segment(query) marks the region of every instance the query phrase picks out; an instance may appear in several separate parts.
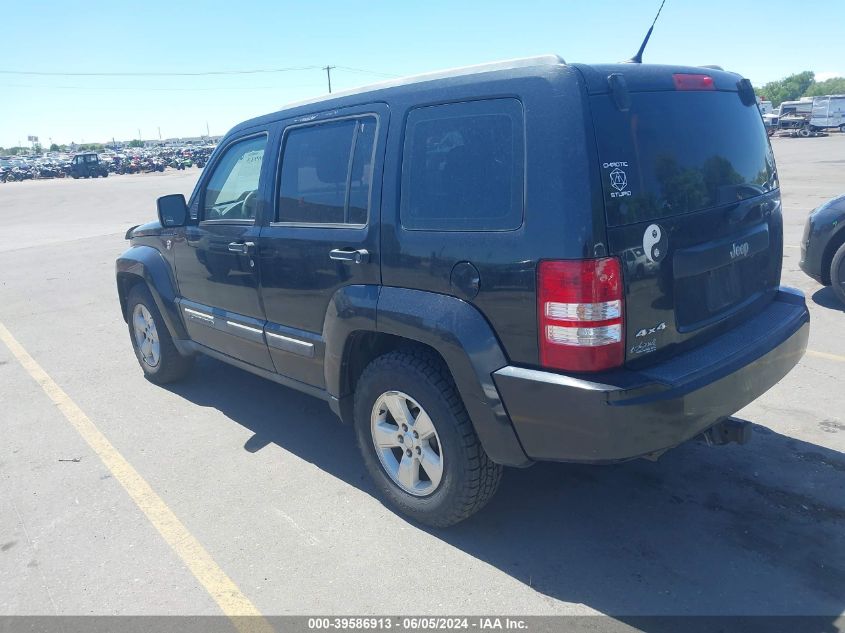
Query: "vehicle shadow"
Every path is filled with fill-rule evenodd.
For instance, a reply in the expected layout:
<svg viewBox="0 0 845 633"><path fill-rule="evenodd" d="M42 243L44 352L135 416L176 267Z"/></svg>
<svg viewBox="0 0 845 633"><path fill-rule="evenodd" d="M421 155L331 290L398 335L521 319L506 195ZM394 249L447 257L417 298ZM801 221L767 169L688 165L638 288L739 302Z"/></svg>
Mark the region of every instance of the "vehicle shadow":
<svg viewBox="0 0 845 633"><path fill-rule="evenodd" d="M656 463L639 460L611 466L540 464L525 470L507 469L500 491L487 508L461 524L445 530L422 529L551 598L584 605L650 631L667 630L656 623L652 627L635 618L646 615L825 615L815 631L839 631L834 620L845 608L845 457L839 452L783 435L756 424L754 440L746 446L709 447L694 441L667 453ZM173 392L200 406L213 407L255 434L243 447L251 453L273 443L370 495L377 496L356 453L349 452L352 429L339 423L324 403L207 358L200 359L192 379L170 387Z"/></svg>
<svg viewBox="0 0 845 633"><path fill-rule="evenodd" d="M827 286L820 289L813 294L811 298L817 305L826 308L845 312L845 305L838 298L831 287Z"/></svg>

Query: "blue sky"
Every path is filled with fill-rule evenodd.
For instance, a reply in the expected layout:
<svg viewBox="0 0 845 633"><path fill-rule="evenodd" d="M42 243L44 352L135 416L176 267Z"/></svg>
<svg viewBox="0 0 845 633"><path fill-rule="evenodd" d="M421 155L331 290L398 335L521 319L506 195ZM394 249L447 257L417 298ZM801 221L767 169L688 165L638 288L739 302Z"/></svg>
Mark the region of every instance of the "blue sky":
<svg viewBox="0 0 845 633"><path fill-rule="evenodd" d="M335 65L392 75L404 75L501 59L555 52L569 61L596 62L625 60L635 52L660 2L635 0L469 2L425 1L291 3L280 1L198 2L171 0L52 2L29 0L6 3L0 23L0 70L55 72L195 72ZM212 134L221 134L242 119L279 109L283 104L326 93L326 73L318 69L275 73L189 77L101 77L0 74L0 146L14 145L35 134L45 143L88 142L137 138L139 129L143 138L182 136L203 134L207 123ZM813 70L824 77L845 74L845 3L838 0L741 2L737 0L668 0L644 58L653 63L718 64L747 76L757 85L801 70ZM339 68L331 72L335 91L379 81L382 76ZM813 12L801 17L802 6Z"/></svg>

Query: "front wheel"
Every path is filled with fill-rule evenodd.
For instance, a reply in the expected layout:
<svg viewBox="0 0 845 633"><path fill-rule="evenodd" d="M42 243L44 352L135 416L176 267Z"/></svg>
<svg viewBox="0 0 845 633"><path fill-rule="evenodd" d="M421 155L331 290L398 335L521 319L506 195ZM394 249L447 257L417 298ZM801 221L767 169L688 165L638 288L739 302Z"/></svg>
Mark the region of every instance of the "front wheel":
<svg viewBox="0 0 845 633"><path fill-rule="evenodd" d="M149 291L144 284L139 283L132 288L127 298L128 324L131 341L137 359L147 378L154 383L163 384L176 381L188 374L193 365L193 357L182 356L176 348L169 331Z"/></svg>
<svg viewBox="0 0 845 633"><path fill-rule="evenodd" d="M367 366L356 385L354 407L354 420L358 444L368 471L382 494L393 507L421 523L436 527L445 527L460 522L479 510L491 499L498 487L503 469L488 458L477 436L452 378L439 358L421 351L394 351L376 359Z"/></svg>
<svg viewBox="0 0 845 633"><path fill-rule="evenodd" d="M838 299L845 305L845 243L836 252L832 260L830 272L831 284L833 290Z"/></svg>

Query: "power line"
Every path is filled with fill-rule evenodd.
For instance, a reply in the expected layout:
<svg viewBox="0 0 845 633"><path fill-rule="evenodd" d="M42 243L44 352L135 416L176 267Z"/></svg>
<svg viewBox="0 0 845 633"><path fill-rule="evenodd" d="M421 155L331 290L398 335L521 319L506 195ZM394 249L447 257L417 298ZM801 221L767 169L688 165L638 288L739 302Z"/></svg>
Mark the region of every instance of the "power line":
<svg viewBox="0 0 845 633"><path fill-rule="evenodd" d="M108 77L125 76L129 77L148 76L200 76L223 75L235 75L269 73L274 73L320 69L320 66L302 66L298 67L292 67L268 69L231 70L188 72L65 72L24 71L14 70L0 70L0 74L15 75L60 76L85 76Z"/></svg>
<svg viewBox="0 0 845 633"><path fill-rule="evenodd" d="M98 87L90 86L58 85L54 86L23 84L0 84L1 88L19 88L53 90L80 90L96 92L103 91L182 91L190 92L195 91L232 91L255 90L272 90L276 91L294 88L309 88L312 86L284 86L280 85L272 86L224 87L197 87L193 88L185 87L118 87L112 86Z"/></svg>
<svg viewBox="0 0 845 633"><path fill-rule="evenodd" d="M366 74L388 78L396 78L401 76L399 75L375 71L364 69L357 68L344 66L336 66L336 68L350 72L362 74Z"/></svg>
<svg viewBox="0 0 845 633"><path fill-rule="evenodd" d="M201 71L191 72L155 72L151 71L109 72L86 72L28 71L0 69L0 74L7 75L53 76L68 77L182 77L263 74L313 70L326 70L326 68L314 65L263 69ZM350 72L386 77L397 77L397 75L359 68L343 66L331 66L332 69L336 68Z"/></svg>

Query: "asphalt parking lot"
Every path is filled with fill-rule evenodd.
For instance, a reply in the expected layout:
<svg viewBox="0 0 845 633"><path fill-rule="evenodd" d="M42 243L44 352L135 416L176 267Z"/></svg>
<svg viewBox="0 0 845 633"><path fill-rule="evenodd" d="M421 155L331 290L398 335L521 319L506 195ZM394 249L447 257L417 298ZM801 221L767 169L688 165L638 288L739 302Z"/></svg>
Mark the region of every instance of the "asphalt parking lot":
<svg viewBox="0 0 845 633"><path fill-rule="evenodd" d="M601 467L548 464L507 472L500 492L485 510L456 527L441 531L419 529L381 504L363 469L350 428L341 426L323 403L207 358L186 382L164 389L143 379L118 310L113 269L128 227L154 218L157 195L191 191L199 170L92 180L31 181L0 185L0 323L150 487L237 588L262 614L607 614L618 617L663 614L816 614L835 618L845 610L845 311L832 295L798 270L798 245L807 212L828 197L845 192L845 134L819 138L774 138L785 208L784 283L805 291L813 318L809 355L780 384L737 415L756 423L751 444L713 448L694 442L667 453L656 463L640 461ZM220 614L219 603L120 482L8 346L0 344L0 615L53 614Z"/></svg>

